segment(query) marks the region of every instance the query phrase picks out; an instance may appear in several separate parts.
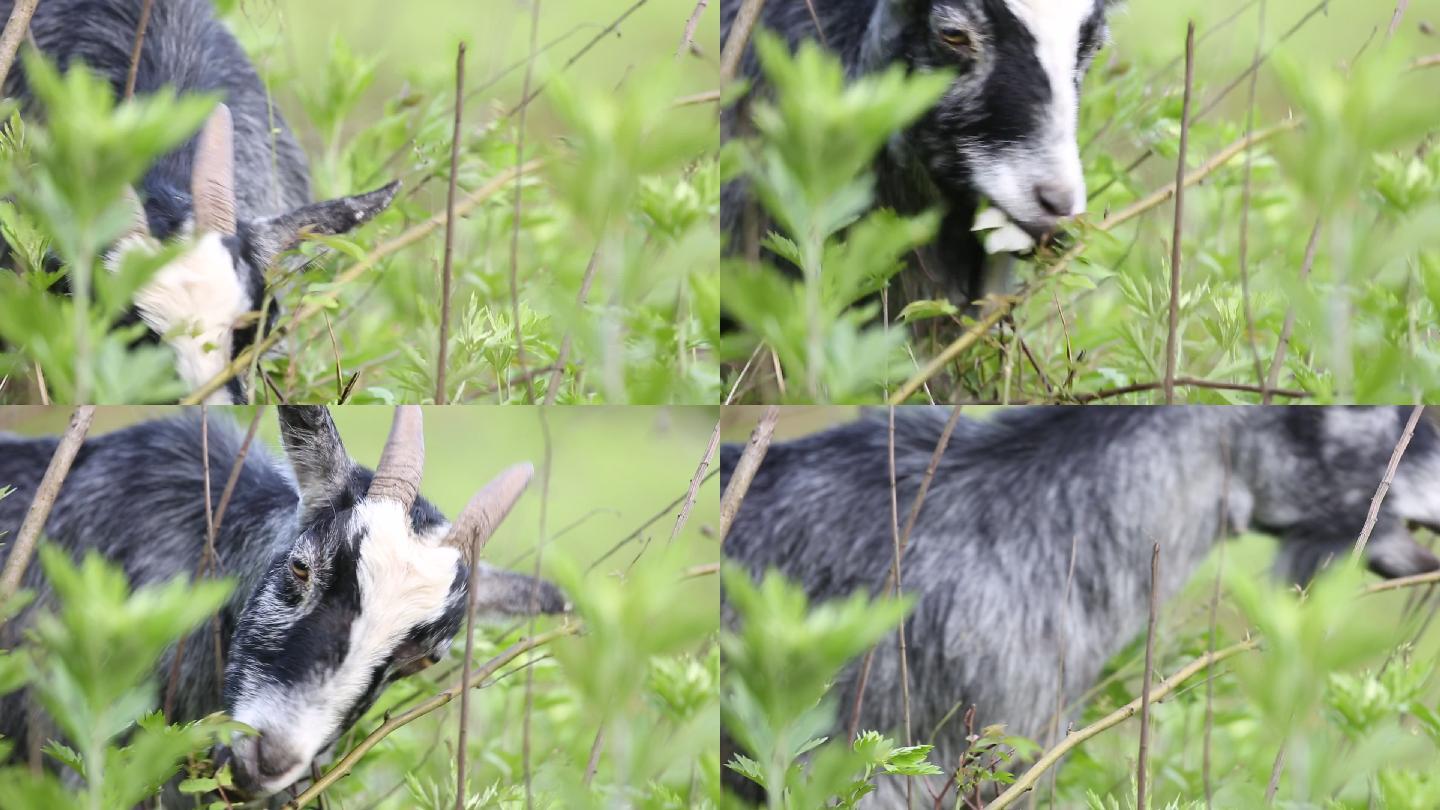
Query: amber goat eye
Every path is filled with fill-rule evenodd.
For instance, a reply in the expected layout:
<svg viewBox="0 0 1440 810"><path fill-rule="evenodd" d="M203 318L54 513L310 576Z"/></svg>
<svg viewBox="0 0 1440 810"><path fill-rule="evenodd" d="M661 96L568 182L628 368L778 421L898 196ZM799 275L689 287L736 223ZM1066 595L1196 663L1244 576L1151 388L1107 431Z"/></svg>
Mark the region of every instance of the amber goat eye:
<svg viewBox="0 0 1440 810"><path fill-rule="evenodd" d="M939 30L939 35L943 42L954 48L961 49L968 49L971 44L971 37L965 30L955 27L946 27Z"/></svg>
<svg viewBox="0 0 1440 810"><path fill-rule="evenodd" d="M308 565L304 562L298 559L292 559L290 562L290 568L293 575L301 582L307 582L310 575L310 570Z"/></svg>

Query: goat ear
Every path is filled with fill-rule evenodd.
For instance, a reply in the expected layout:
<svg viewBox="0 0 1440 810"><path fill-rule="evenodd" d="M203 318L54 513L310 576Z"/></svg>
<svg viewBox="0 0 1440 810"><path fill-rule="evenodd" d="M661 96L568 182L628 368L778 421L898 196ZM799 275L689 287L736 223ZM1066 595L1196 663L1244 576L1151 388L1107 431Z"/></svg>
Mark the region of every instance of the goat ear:
<svg viewBox="0 0 1440 810"><path fill-rule="evenodd" d="M555 614L569 612L572 606L562 591L555 585L545 580L494 567L482 562L477 564L476 591L472 596L476 601L476 616L491 620L540 614Z"/></svg>
<svg viewBox="0 0 1440 810"><path fill-rule="evenodd" d="M302 520L326 508L347 489L354 466L345 449L328 410L321 406L279 406L278 413L282 441L300 490Z"/></svg>
<svg viewBox="0 0 1440 810"><path fill-rule="evenodd" d="M1410 576L1440 570L1440 558L1427 548L1421 545L1408 531L1397 527L1397 529L1371 538L1365 549L1366 561L1370 570L1388 579Z"/></svg>
<svg viewBox="0 0 1440 810"><path fill-rule="evenodd" d="M268 267L278 255L295 247L306 234L333 235L345 233L367 222L385 210L393 200L400 185L399 180L370 192L306 205L283 214L250 222L248 242L254 260L258 266Z"/></svg>

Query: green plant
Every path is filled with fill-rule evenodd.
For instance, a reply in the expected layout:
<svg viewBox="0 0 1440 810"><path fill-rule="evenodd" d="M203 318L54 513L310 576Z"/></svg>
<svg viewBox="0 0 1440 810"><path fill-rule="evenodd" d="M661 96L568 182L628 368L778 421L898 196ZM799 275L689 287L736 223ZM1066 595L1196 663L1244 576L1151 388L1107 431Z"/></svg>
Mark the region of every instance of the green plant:
<svg viewBox="0 0 1440 810"><path fill-rule="evenodd" d="M724 656L722 715L725 731L757 758L739 755L725 766L767 790L770 808L853 807L875 788L874 777L880 773L904 777L944 774L926 759L930 745L900 746L873 730L859 734L853 742L828 737L838 718L829 687L842 668L893 630L908 612L913 599L869 599L864 593L810 607L803 591L773 570L755 584L743 570L729 566L723 573L727 597L737 616L737 627L722 631L721 646Z"/></svg>
<svg viewBox="0 0 1440 810"><path fill-rule="evenodd" d="M169 724L159 712L150 711L157 699L157 686L151 674L163 650L200 625L228 598L232 585L229 581L186 582L180 579L131 592L122 573L93 553L74 565L59 548L40 546L41 563L59 604L35 619L33 643L0 656L0 694L28 685L30 694L56 724L66 742L51 740L44 748L49 758L78 777L78 789L51 772L32 773L21 764L0 768L0 794L17 810L130 807L156 792L181 769L182 761L242 728L217 715L183 725ZM7 756L14 741L0 741L0 760Z"/></svg>

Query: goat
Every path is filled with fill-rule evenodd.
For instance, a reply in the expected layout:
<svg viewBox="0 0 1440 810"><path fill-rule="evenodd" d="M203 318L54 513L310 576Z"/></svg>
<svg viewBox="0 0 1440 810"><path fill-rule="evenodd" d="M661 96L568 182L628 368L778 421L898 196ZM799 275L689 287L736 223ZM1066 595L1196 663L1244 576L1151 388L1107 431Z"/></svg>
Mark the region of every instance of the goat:
<svg viewBox="0 0 1440 810"><path fill-rule="evenodd" d="M207 627L182 646L172 722L193 720L221 709L259 732L258 737L236 737L218 757L233 763L236 786L260 798L292 785L375 701L387 684L441 659L464 619L470 566L478 566L477 612L492 617L568 611L562 592L548 582L491 567L474 559L474 548L498 525L530 480L529 464L512 466L472 499L453 524L418 493L424 454L419 407L399 408L375 472L351 461L326 408L282 406L278 416L289 469L261 450L245 456L227 511L213 542L221 572L237 579L237 590L219 615L224 659L221 684ZM135 586L194 573L207 542L200 418L189 416L138 425L85 441L46 523L45 537L75 555L95 550L121 567ZM0 532L17 530L57 441L0 436L0 479L16 491L0 503ZM232 468L242 441L235 427L218 420L207 429L211 473ZM42 729L27 728L23 695L0 698L0 734L21 741ZM14 647L35 606L0 631L0 645ZM29 568L24 583L46 601L46 589L37 565ZM225 474L211 475L211 500L218 503ZM172 649L156 667L163 681L175 656Z"/></svg>
<svg viewBox="0 0 1440 810"><path fill-rule="evenodd" d="M137 95L169 87L180 93L218 93L223 99L198 136L161 158L146 172L133 199L134 225L106 258L112 266L122 252L152 239L190 238L191 250L158 271L134 299L135 316L174 349L180 378L192 391L216 375L257 338L257 322L244 316L262 310L267 294L265 273L277 256L295 247L306 233L339 235L367 222L388 207L399 185L393 182L369 193L312 203L305 156L242 48L213 14L208 0L159 0L153 4L137 66L135 89ZM143 0L48 0L36 10L30 28L39 51L63 70L80 63L108 80L118 98L125 86ZM24 71L17 66L5 82L5 95L29 100ZM212 404L245 400L244 384L236 378L209 399ZM0 17L9 17L14 0L0 0ZM270 301L268 322L275 322L276 306Z"/></svg>
<svg viewBox="0 0 1440 810"><path fill-rule="evenodd" d="M1071 705L1097 678L1106 661L1145 627L1152 543L1161 544L1159 598L1173 597L1221 537L1251 529L1279 538L1278 572L1296 582L1306 581L1329 556L1349 554L1407 418L1409 408L1155 407L1117 408L1038 407L1003 411L988 421L960 420L936 471L903 555L903 587L919 599L906 623L912 727L933 730L954 707L976 707L976 728L1003 722L1011 733L1040 740L1057 705ZM800 439L770 447L733 524L724 553L756 576L775 568L802 585L813 601L882 588L893 558L888 423L883 412ZM1440 431L1422 419L1397 471L1365 552L1369 567L1386 578L1440 569L1440 560L1411 536L1408 525L1440 526ZM915 407L896 410L894 440L896 491L903 520L913 502L947 417L948 408ZM893 643L880 642L864 697L860 727L892 731L902 722L898 666ZM952 720L935 736L935 761L952 763L965 748L964 729ZM834 684L846 723L855 697L857 673L853 665ZM903 806L903 792L882 784L880 806ZM739 447L722 451L722 487L735 467ZM1034 651L1055 649L1064 638L1064 684L1054 658Z"/></svg>
<svg viewBox="0 0 1440 810"><path fill-rule="evenodd" d="M939 206L946 209L937 242L919 251L919 260L900 280L910 283L916 270L942 292L922 295L975 301L984 291L985 250L971 229L982 194L1033 239L1041 238L1067 219L1085 211L1086 193L1076 134L1081 79L1107 36L1105 0L772 0L764 5L760 22L794 47L807 38L817 38L836 54L852 77L878 71L898 62L910 71L955 70L958 75L942 99L913 126L895 135L877 159L877 203L909 215ZM746 46L739 71L751 84L745 95L722 113L722 140L743 135L752 99L769 92L751 44ZM723 191L722 225L732 251L742 249L748 197L743 183L731 182ZM740 1L723 0L721 7L722 41L729 39Z"/></svg>

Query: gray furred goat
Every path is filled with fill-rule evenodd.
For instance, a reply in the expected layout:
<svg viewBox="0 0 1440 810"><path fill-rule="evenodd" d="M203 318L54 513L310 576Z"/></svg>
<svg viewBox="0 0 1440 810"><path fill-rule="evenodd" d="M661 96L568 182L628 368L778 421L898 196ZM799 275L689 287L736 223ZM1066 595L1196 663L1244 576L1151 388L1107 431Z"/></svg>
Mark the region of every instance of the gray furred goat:
<svg viewBox="0 0 1440 810"><path fill-rule="evenodd" d="M221 709L260 732L258 737L238 737L221 757L233 759L236 785L253 797L266 796L291 785L371 706L388 683L439 661L463 622L470 564L479 565L477 609L482 617L514 616L567 610L563 595L552 584L471 560L476 540L489 537L531 478L529 464L510 468L472 499L453 524L418 494L424 455L420 410L409 405L397 411L389 439L374 473L350 460L327 410L320 407L281 407L279 418L288 467L257 448L247 455L215 542L220 571L237 579L236 591L220 618L224 682L218 684L209 624L183 645L173 721L193 720ZM207 526L199 418L188 416L138 425L85 440L45 527L46 538L77 556L93 549L120 566L135 586L194 574L206 543ZM15 534L57 441L0 435L0 481L16 490L0 503L0 533ZM218 501L242 440L234 425L216 419L208 428L211 503ZM23 692L0 698L0 733L26 748L28 727ZM36 606L0 629L0 647L14 647ZM31 565L24 583L46 601L46 588L38 565ZM166 682L173 651L156 668L161 684Z"/></svg>
<svg viewBox="0 0 1440 810"><path fill-rule="evenodd" d="M1271 407L1042 407L1003 411L987 421L961 419L939 465L903 557L903 587L919 599L906 627L913 728L927 734L954 708L977 707L975 728L1003 722L1011 733L1042 740L1059 696L1068 706L1093 684L1105 663L1146 626L1152 544L1161 544L1159 597L1172 597L1221 538L1247 529L1271 534L1279 540L1278 573L1305 582L1330 556L1349 554L1409 413L1409 408ZM892 542L887 415L882 410L846 425L770 447L726 540L725 554L755 575L775 568L802 584L814 601L881 588L891 568ZM1422 419L1395 476L1366 550L1369 568L1388 578L1440 569L1440 561L1410 535L1410 525L1440 526L1440 433ZM916 406L896 410L895 455L899 512L903 524L950 411ZM893 641L880 643L864 698L860 727L892 732L902 723L898 660ZM952 763L965 746L963 723L951 721L936 735L934 761ZM846 726L857 685L854 664L834 685ZM875 806L903 806L903 792L883 787ZM721 475L727 482L741 449L725 447ZM1055 654L1060 638L1065 648L1064 684L1060 685ZM1073 543L1075 571L1067 589Z"/></svg>
<svg viewBox="0 0 1440 810"><path fill-rule="evenodd" d="M120 252L154 239L192 238L192 249L159 271L136 296L133 313L176 351L179 375L192 391L214 376L258 338L257 319L244 317L261 309L266 297L266 271L278 255L296 246L305 233L341 234L368 221L389 206L398 184L392 183L369 193L312 203L306 158L244 51L214 15L209 0L155 0L146 29L134 84L137 96L169 87L180 94L217 93L223 101L199 135L156 162L141 179L133 226L108 257L114 263ZM143 0L47 0L39 5L29 28L41 53L63 70L80 63L107 79L118 98L124 91ZM18 64L6 80L5 95L31 101L23 69ZM241 381L235 380L209 399L212 404L245 400ZM14 0L0 0L0 18L9 18ZM276 307L270 301L268 323L276 323Z"/></svg>

